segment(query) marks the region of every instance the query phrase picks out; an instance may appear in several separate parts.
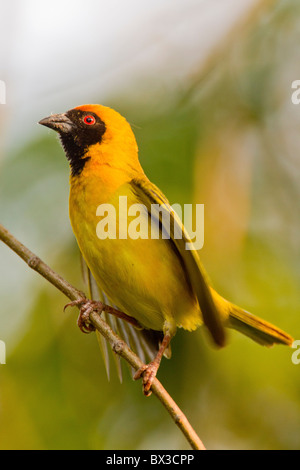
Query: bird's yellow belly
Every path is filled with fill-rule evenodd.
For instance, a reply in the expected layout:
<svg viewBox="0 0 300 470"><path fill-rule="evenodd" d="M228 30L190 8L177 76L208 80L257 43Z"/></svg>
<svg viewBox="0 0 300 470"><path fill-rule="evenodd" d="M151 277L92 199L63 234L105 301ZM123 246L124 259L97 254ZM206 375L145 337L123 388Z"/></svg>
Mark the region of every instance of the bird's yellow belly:
<svg viewBox="0 0 300 470"><path fill-rule="evenodd" d="M70 205L70 215L73 228L80 249L88 265L100 288L119 309L138 320L144 327L162 331L165 320L190 330L195 329L201 322L199 306L188 286L180 260L173 248L171 240L151 239L149 231L148 238L131 239L131 234L127 232L127 239L119 239L118 228L120 223L124 225L123 217L127 217L128 227L132 219L123 213L119 214L118 198L120 194L128 196L128 207L132 203L136 202L130 192L126 188L116 194L105 203L111 203L116 210L116 238L99 239L97 232L97 226L101 218L96 215L97 206L81 197L77 199L71 192Z"/></svg>

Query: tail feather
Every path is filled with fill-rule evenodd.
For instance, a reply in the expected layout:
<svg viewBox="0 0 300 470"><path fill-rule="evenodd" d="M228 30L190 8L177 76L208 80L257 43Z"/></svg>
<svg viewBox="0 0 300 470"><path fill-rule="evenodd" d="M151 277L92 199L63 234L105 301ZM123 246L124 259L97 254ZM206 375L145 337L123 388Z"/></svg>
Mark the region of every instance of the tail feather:
<svg viewBox="0 0 300 470"><path fill-rule="evenodd" d="M282 344L291 346L294 340L290 335L268 322L255 316L248 312L232 304L229 304L229 322L227 326L236 330L244 334L253 340L262 345L269 347L275 344Z"/></svg>

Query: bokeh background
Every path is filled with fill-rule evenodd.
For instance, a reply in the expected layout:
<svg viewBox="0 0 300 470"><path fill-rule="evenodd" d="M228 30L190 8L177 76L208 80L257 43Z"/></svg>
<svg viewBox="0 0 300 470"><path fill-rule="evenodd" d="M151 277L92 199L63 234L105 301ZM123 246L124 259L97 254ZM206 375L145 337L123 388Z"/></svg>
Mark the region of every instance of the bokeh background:
<svg viewBox="0 0 300 470"><path fill-rule="evenodd" d="M0 221L25 244L70 282L83 290L78 250L68 220L68 165L54 134L35 123L52 112L62 112L77 105L92 102L111 106L126 116L133 127L140 149L140 159L148 176L165 192L171 203L205 203L205 243L200 255L214 285L225 297L281 327L299 339L300 263L299 241L300 107L291 103L292 81L300 78L300 5L298 0L263 1L255 0L172 0L147 2L138 0L87 1L71 0L46 2L13 0L0 3L0 79L6 82L6 104L0 107ZM6 365L0 365L0 449L189 449L188 445L157 399L143 397L140 383L133 382L125 363L123 385L113 372L108 383L95 335L82 335L76 325L77 310L62 311L67 299L31 270L5 246L0 244L0 339L7 344ZM199 330L193 333L179 331L173 342L172 361L164 360L158 376L185 413L208 449L300 449L300 366L292 363L292 349L281 347L266 349L231 331L228 348L216 352L205 333Z"/></svg>

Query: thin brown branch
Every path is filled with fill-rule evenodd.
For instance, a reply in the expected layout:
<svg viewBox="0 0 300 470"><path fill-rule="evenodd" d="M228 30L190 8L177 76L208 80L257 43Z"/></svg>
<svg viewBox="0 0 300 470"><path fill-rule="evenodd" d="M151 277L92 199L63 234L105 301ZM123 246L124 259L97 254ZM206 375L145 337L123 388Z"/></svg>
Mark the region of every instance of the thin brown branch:
<svg viewBox="0 0 300 470"><path fill-rule="evenodd" d="M0 223L0 239L26 262L28 266L34 270L42 276L72 301L79 300L85 298L85 294L71 285L19 241L6 229ZM156 395L167 410L176 424L185 436L193 449L198 450L205 450L205 447L195 431L192 427L184 414L178 406L159 381L155 378L151 388L152 392ZM90 313L90 321L95 327L106 339L110 344L114 352L119 355L124 359L136 370L143 366L143 362L140 359L100 316L95 310Z"/></svg>

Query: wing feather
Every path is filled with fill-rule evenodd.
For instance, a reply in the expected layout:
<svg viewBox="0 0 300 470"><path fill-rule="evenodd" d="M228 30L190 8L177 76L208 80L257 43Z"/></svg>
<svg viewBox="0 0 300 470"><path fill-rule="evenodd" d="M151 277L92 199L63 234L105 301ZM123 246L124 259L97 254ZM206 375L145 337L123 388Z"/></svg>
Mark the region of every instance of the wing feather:
<svg viewBox="0 0 300 470"><path fill-rule="evenodd" d="M145 177L143 178L136 178L131 181L131 185L134 192L139 201L145 205L150 215L151 213L151 205L159 203L162 211L168 211L170 218L170 227L164 227L164 222L165 218L159 213L159 222L161 229L170 233L170 239L180 258L183 267L187 275L187 278L198 300L204 323L207 327L215 343L221 347L225 345L225 330L216 306L213 300L206 273L201 263L196 249L186 250L186 242L192 246L192 242L177 214L173 211L167 199L159 189ZM178 233L182 233L182 237L178 238Z"/></svg>

